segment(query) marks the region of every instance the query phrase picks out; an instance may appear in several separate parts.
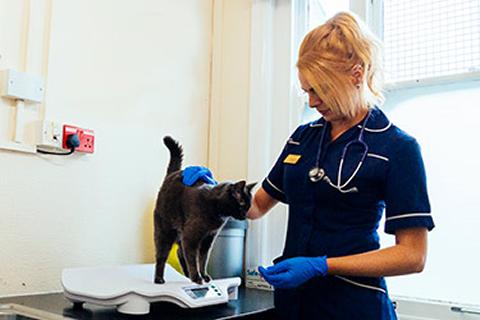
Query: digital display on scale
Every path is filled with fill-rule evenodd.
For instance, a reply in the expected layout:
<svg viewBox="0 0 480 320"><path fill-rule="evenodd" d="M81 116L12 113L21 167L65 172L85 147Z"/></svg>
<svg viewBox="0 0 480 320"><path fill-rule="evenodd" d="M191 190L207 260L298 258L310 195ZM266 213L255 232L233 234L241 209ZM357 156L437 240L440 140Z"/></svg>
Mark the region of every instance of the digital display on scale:
<svg viewBox="0 0 480 320"><path fill-rule="evenodd" d="M207 288L193 288L189 290L194 294L196 298L201 298L205 296L209 290L208 286Z"/></svg>
<svg viewBox="0 0 480 320"><path fill-rule="evenodd" d="M215 286L214 284L211 284L207 286L197 287L191 287L183 288L188 296L193 299L214 299L220 297L221 297L222 294L220 289Z"/></svg>

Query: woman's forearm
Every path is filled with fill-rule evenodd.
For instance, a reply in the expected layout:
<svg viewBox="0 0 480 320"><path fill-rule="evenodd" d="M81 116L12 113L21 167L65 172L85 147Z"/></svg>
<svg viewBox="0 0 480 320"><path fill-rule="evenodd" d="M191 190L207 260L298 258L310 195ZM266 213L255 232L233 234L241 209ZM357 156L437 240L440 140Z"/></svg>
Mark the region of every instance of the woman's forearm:
<svg viewBox="0 0 480 320"><path fill-rule="evenodd" d="M260 218L264 215L273 207L279 202L270 196L264 189L260 187L255 194L252 200L251 206L247 214L247 218L252 219L256 219Z"/></svg>
<svg viewBox="0 0 480 320"><path fill-rule="evenodd" d="M409 229L401 231L397 236L397 241L396 245L386 248L349 256L329 258L327 259L328 273L332 275L343 275L373 277L402 275L421 272L425 266L427 242L426 229L418 228L420 229Z"/></svg>

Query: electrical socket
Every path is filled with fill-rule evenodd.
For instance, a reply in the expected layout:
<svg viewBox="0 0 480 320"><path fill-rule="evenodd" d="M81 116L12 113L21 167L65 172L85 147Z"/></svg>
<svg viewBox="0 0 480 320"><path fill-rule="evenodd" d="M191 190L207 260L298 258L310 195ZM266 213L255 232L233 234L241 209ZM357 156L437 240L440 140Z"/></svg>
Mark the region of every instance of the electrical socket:
<svg viewBox="0 0 480 320"><path fill-rule="evenodd" d="M69 149L66 142L69 135L77 134L80 141L80 145L75 149L76 152L80 152L93 153L94 151L94 144L95 138L94 131L90 129L86 129L71 125L63 125L63 140L62 147L65 149Z"/></svg>
<svg viewBox="0 0 480 320"><path fill-rule="evenodd" d="M36 142L37 147L48 149L57 149L62 150L63 138L63 129L62 124L52 121L44 120L42 121L38 121L36 125L37 126L36 131L37 132L36 137L37 137Z"/></svg>

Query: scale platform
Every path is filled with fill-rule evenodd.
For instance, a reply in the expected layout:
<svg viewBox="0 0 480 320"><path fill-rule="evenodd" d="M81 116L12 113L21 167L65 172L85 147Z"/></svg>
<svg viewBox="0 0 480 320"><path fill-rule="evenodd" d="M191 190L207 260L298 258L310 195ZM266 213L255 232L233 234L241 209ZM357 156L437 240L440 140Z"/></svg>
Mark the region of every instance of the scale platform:
<svg viewBox="0 0 480 320"><path fill-rule="evenodd" d="M192 282L166 263L164 277L166 282L162 284L153 283L155 264L136 265L105 267L91 267L64 269L62 275L62 283L65 297L76 305L86 302L99 305L116 307L119 312L127 314L147 314L150 310L150 303L162 301L174 303L184 308L195 308L224 303L237 298L238 288L242 280L238 277L213 280L208 283L201 285Z"/></svg>

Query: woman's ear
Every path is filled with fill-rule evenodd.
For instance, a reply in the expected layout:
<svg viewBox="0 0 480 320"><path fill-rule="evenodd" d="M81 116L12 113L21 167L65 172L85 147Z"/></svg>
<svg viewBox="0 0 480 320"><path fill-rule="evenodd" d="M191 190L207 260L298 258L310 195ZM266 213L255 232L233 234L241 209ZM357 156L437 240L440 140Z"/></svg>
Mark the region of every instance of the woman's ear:
<svg viewBox="0 0 480 320"><path fill-rule="evenodd" d="M361 83L362 83L364 72L362 65L358 64L355 64L351 71L352 81L353 85L354 85L358 88L359 88Z"/></svg>

